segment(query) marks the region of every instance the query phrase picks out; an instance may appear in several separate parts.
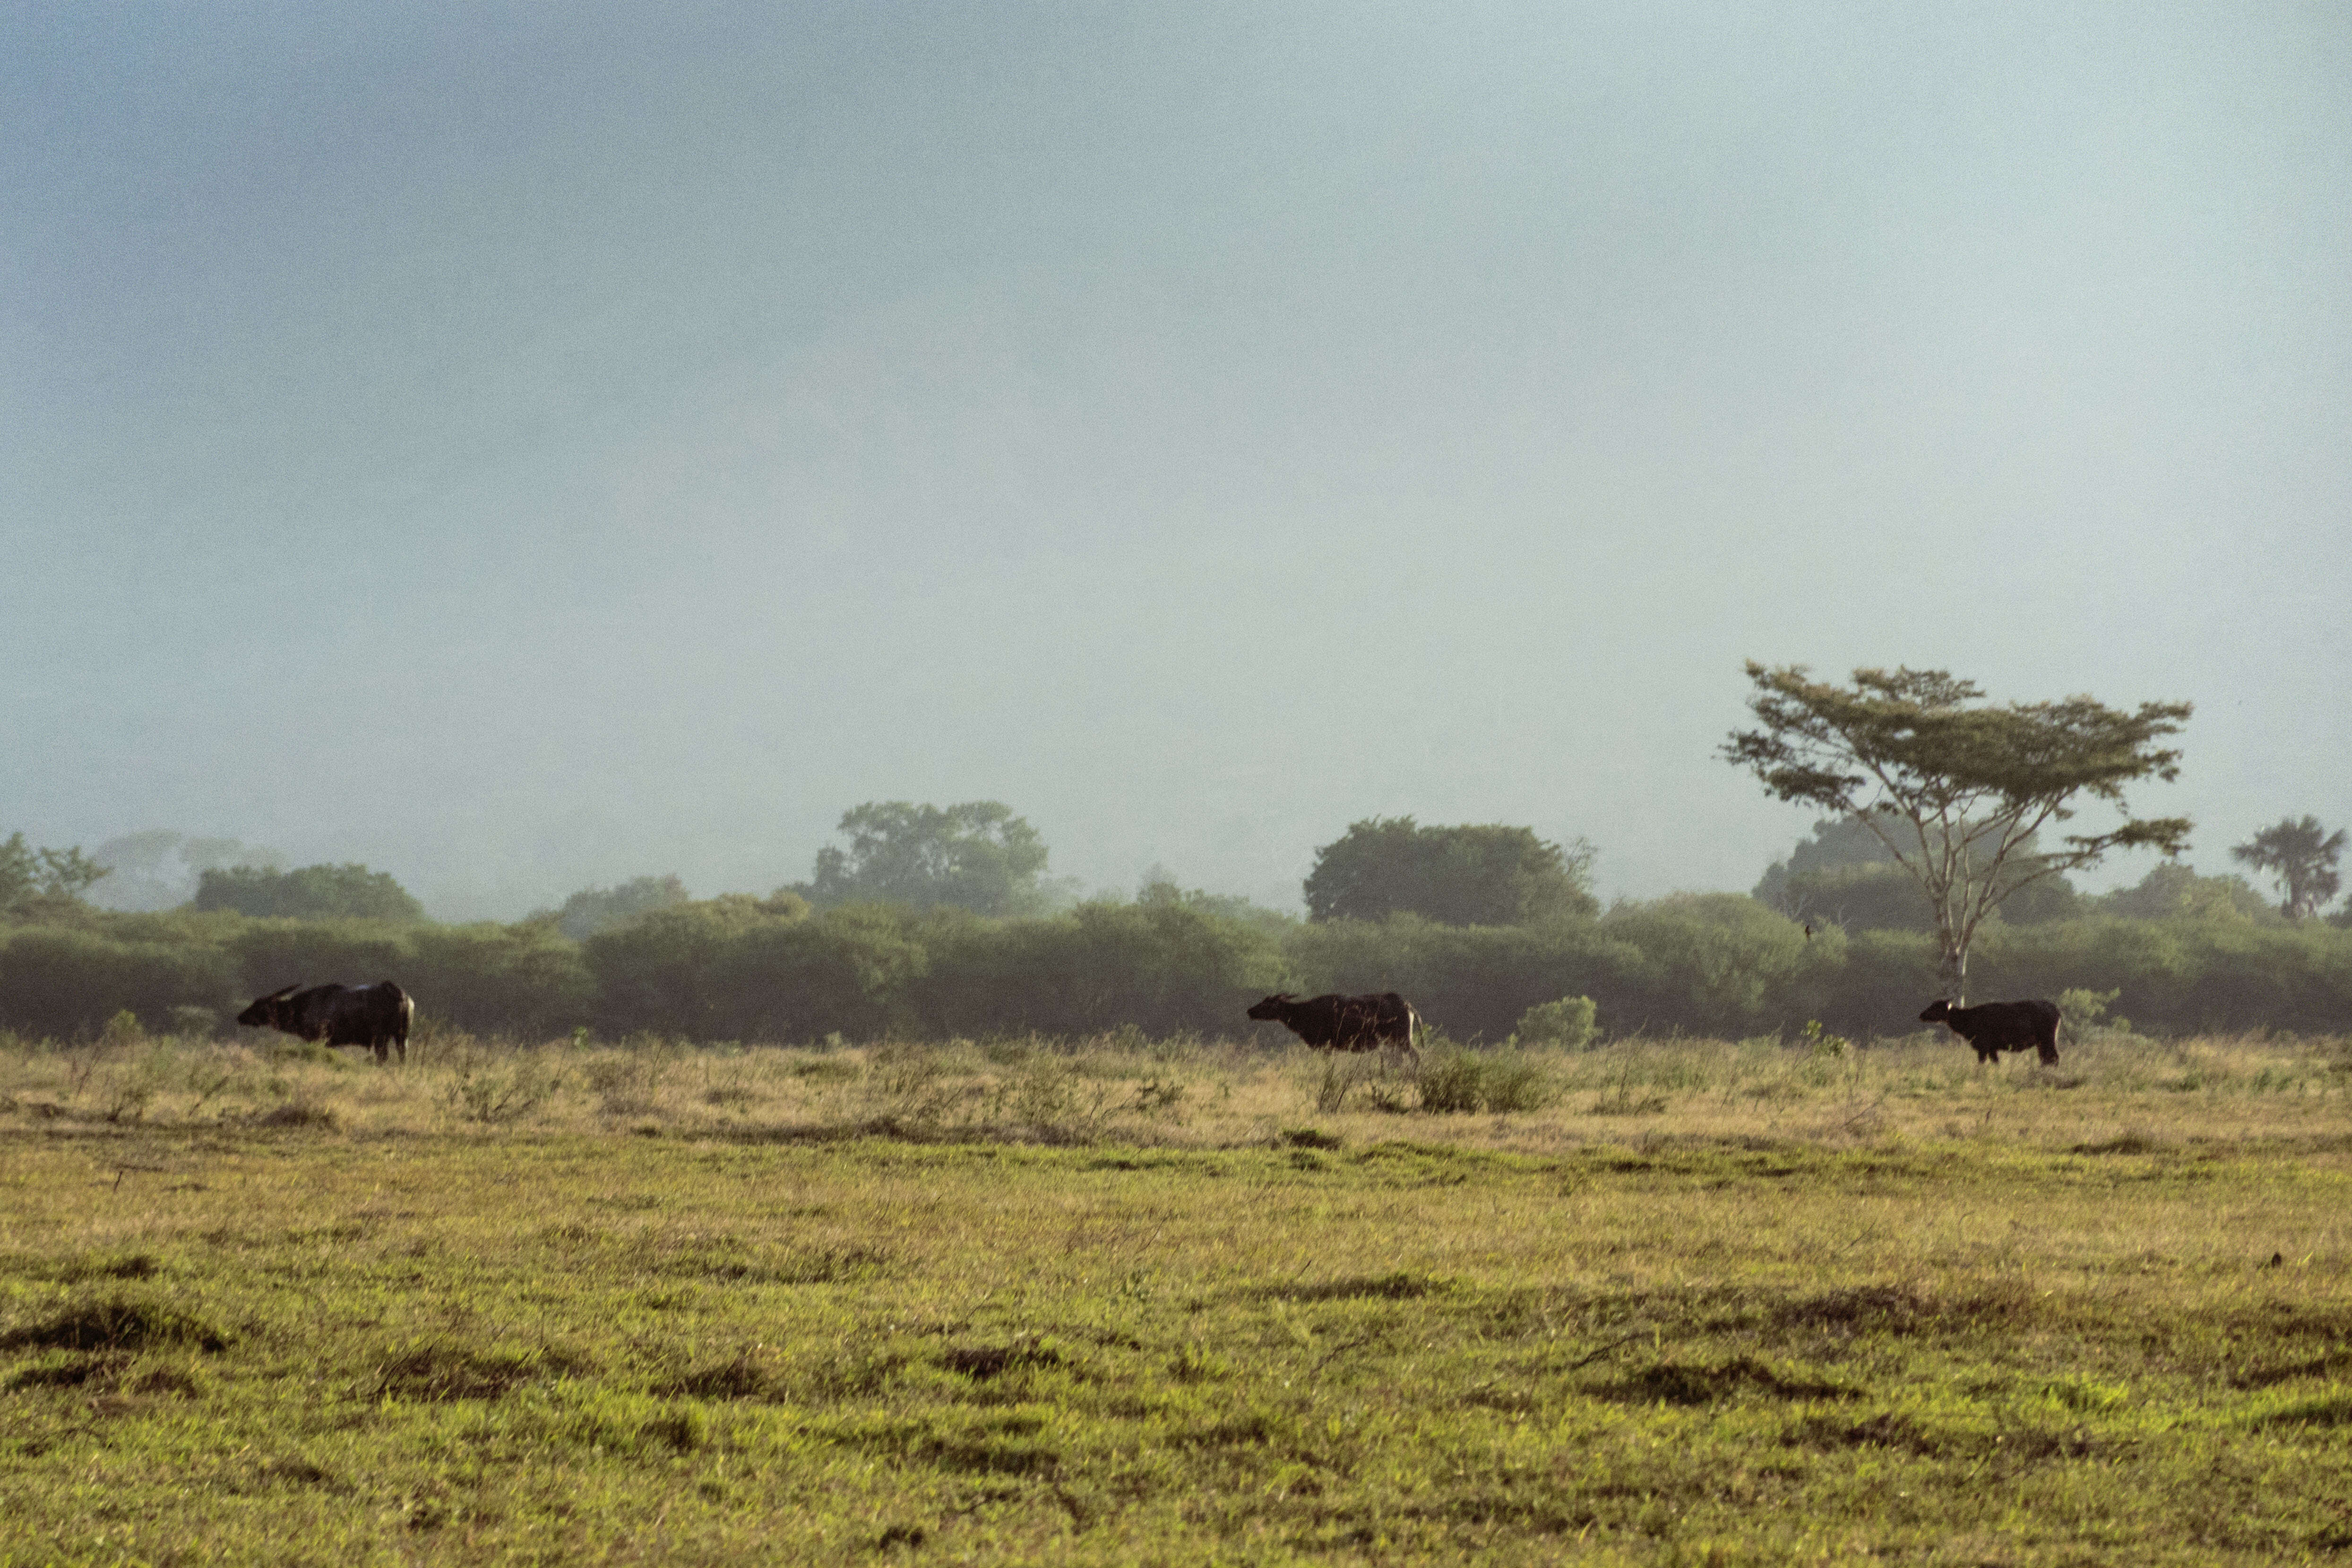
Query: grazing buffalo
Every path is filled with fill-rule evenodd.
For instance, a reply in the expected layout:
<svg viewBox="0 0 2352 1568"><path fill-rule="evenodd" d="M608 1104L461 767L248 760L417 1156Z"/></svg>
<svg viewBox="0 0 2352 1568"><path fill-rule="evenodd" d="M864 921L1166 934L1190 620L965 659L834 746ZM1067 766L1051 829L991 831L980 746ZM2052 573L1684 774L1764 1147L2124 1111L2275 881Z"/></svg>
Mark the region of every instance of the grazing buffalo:
<svg viewBox="0 0 2352 1568"><path fill-rule="evenodd" d="M1250 1007L1246 1015L1253 1020L1279 1022L1288 1027L1312 1048L1352 1052L1396 1050L1418 1064L1419 1057L1412 1040L1420 1024L1412 1006L1395 992L1349 996L1328 994L1300 1001L1285 993L1269 996Z"/></svg>
<svg viewBox="0 0 2352 1568"><path fill-rule="evenodd" d="M2057 1038L2061 1022L2060 1009L2049 1000L2036 999L1956 1007L1944 999L1934 1002L1919 1016L1923 1022L1945 1022L1973 1047L1980 1062L1997 1062L2000 1051L2036 1047L2041 1063L2051 1066L2058 1061Z"/></svg>
<svg viewBox="0 0 2352 1568"><path fill-rule="evenodd" d="M372 1047L379 1063L388 1060L388 1047L396 1047L404 1063L414 1011L414 1000L392 981L352 988L335 983L305 989L291 985L256 1000L236 1019L240 1026L270 1027L326 1045Z"/></svg>

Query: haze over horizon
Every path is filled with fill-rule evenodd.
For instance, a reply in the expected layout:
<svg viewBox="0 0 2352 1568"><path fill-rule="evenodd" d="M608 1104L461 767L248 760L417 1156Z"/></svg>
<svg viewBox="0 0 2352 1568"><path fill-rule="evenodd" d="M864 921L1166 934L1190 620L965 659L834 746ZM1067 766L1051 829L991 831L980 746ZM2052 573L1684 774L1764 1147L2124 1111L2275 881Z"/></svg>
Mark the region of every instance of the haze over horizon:
<svg viewBox="0 0 2352 1568"><path fill-rule="evenodd" d="M2000 700L2193 700L2181 781L2134 792L2141 814L2193 816L2199 869L2281 816L2352 826L2352 17L2338 7L1833 6L853 8L599 5L61 10L0 22L0 831L61 847L162 827L391 871L439 916L513 918L585 886L675 871L700 896L802 880L843 811L867 799L1009 802L1052 846L1052 874L1127 889L1155 862L1188 883L1294 907L1314 849L1368 816L1515 824L1597 845L1603 896L1749 887L1811 824L1714 755L1745 714L1742 661L1950 668ZM2080 880L2136 882L2144 855Z"/></svg>

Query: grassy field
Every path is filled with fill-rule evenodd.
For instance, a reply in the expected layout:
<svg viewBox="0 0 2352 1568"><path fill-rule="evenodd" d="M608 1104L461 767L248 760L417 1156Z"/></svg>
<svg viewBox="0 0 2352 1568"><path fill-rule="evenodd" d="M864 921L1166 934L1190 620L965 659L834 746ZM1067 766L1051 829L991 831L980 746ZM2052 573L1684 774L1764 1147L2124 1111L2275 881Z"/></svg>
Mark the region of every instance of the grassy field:
<svg viewBox="0 0 2352 1568"><path fill-rule="evenodd" d="M1759 1562L1859 1557L1936 1563L2289 1562L2352 1556L2352 1051L2344 1041L2089 1039L2050 1071L2019 1059L1982 1069L1958 1041L1626 1041L1582 1055L1433 1056L1421 1082L1217 1043L993 1043L820 1052L426 1041L404 1069L308 1048L142 1038L129 1029L72 1049L0 1040L0 1563L781 1562Z"/></svg>

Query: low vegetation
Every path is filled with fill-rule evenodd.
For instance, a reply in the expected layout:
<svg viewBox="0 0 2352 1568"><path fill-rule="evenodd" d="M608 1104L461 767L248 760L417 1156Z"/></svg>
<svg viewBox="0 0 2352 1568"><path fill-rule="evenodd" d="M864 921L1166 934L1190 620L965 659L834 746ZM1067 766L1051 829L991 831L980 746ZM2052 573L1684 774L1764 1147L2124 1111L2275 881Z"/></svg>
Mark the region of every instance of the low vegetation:
<svg viewBox="0 0 2352 1568"><path fill-rule="evenodd" d="M2301 1561L2352 1551L2352 1043L2259 1037L2162 1041L2088 1026L2058 1068L1977 1066L1962 1044L1926 1035L1864 1047L1824 1027L1743 1040L1644 1039L1489 1051L1429 1041L1422 1075L1206 1040L1014 1038L821 1049L686 1047L656 1037L515 1046L445 1030L420 1039L405 1069L310 1047L151 1037L131 1021L84 1043L0 1042L0 1563L341 1562L1776 1562L1822 1555L1976 1563Z"/></svg>
<svg viewBox="0 0 2352 1568"><path fill-rule="evenodd" d="M1222 910L1186 896L1087 905L1045 919L988 919L954 909L846 905L816 912L790 894L665 903L575 942L555 921L472 926L68 910L45 922L0 923L0 1029L61 1037L92 1035L126 1009L152 1032L221 1029L250 999L291 983L398 981L429 1020L476 1033L545 1037L585 1027L611 1039L647 1031L701 1043L1101 1035L1129 1026L1156 1037L1236 1033L1249 1005L1267 994L1402 992L1427 1022L1459 1039L1558 1044L1643 1033L1735 1037L1800 1028L1809 1018L1856 1037L1907 1025L1937 993L1934 938L1917 931L1807 927L1747 896L1688 895L1524 926L1448 926L1411 916L1301 923ZM2084 991L2146 1032L2187 1035L2339 1028L2352 1014L2352 930L2316 921L2259 923L2231 909L2159 921L2102 916L2013 926L1988 922L1972 946L1970 995L1979 1001ZM1580 998L1594 1004L1589 1019L1558 1007Z"/></svg>

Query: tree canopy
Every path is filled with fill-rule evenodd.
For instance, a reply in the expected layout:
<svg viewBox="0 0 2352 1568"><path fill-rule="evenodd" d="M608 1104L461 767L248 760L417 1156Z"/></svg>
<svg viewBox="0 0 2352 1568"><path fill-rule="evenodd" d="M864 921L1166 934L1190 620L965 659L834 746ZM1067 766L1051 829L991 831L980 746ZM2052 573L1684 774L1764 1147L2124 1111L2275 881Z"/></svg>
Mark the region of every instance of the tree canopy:
<svg viewBox="0 0 2352 1568"><path fill-rule="evenodd" d="M1774 797L1851 816L1876 837L1925 895L1941 951L1941 979L1948 998L1962 1001L1969 945L1979 925L2003 900L2037 880L2095 863L2116 848L2149 847L2173 855L2185 846L2191 825L2187 818L2134 818L2126 811L2125 787L2141 780L2177 778L2179 752L2158 743L2180 730L2192 710L2188 703L2144 703L2132 712L2112 709L2084 695L2036 703L1988 704L1977 685L1940 670L1856 669L1851 686L1812 681L1802 666L1769 668L1750 660L1744 668L1755 688L1748 702L1760 727L1731 733L1720 754L1754 773ZM2103 832L2064 835L2054 850L2034 848L2041 830L2073 819L2078 803L2095 800L2125 815L2120 824Z"/></svg>
<svg viewBox="0 0 2352 1568"><path fill-rule="evenodd" d="M256 918L366 919L414 922L426 919L423 907L387 872L372 872L362 863L320 864L285 871L264 868L236 867L204 870L191 907L197 910L231 910Z"/></svg>
<svg viewBox="0 0 2352 1568"><path fill-rule="evenodd" d="M13 917L31 912L43 903L71 903L107 875L107 868L82 854L79 847L33 849L20 830L0 843L0 916Z"/></svg>
<svg viewBox="0 0 2352 1568"><path fill-rule="evenodd" d="M1034 828L1002 802L982 801L942 807L902 802L868 802L844 814L837 830L850 838L847 849L829 846L817 852L812 880L791 888L818 910L852 902L896 903L919 908L948 904L985 915L1006 916L1042 912L1050 897L1039 882L1049 858L1047 847Z"/></svg>
<svg viewBox="0 0 2352 1568"><path fill-rule="evenodd" d="M1502 826L1420 826L1409 816L1356 821L1339 839L1319 847L1304 889L1311 920L1381 920L1396 913L1412 913L1447 925L1517 925L1561 916L1597 913L1598 904L1588 889L1592 847L1580 839L1568 848L1539 838L1531 828Z"/></svg>
<svg viewBox="0 0 2352 1568"><path fill-rule="evenodd" d="M571 894L560 910L539 911L530 918L551 921L563 935L581 942L599 932L626 923L654 910L690 901L691 895L676 874L642 876L611 888L593 887Z"/></svg>
<svg viewBox="0 0 2352 1568"><path fill-rule="evenodd" d="M2234 858L2272 875L2284 894L2280 910L2289 921L2300 921L2315 914L2336 894L2341 885L2336 864L2348 837L2343 829L2327 836L2316 817L2306 815L2299 821L2285 818L2231 850Z"/></svg>
<svg viewBox="0 0 2352 1568"><path fill-rule="evenodd" d="M2092 912L2127 920L2215 921L2280 925L2285 920L2252 885L2238 875L2200 876L2184 862L2164 861L2153 866L2137 885L2114 890L2088 902Z"/></svg>
<svg viewBox="0 0 2352 1568"><path fill-rule="evenodd" d="M1864 823L1853 817L1827 817L1817 822L1811 836L1799 841L1789 857L1773 862L1750 895L1792 920L1856 930L1934 931L1932 913L1916 880L1906 874L1888 847ZM2042 876L2034 836L2025 837L2001 874L2006 885L2000 901L2000 917L2011 924L2031 925L2068 918L2083 912L2084 899L2063 875ZM1983 856L1989 847L1980 842L1972 852Z"/></svg>

